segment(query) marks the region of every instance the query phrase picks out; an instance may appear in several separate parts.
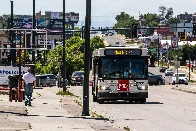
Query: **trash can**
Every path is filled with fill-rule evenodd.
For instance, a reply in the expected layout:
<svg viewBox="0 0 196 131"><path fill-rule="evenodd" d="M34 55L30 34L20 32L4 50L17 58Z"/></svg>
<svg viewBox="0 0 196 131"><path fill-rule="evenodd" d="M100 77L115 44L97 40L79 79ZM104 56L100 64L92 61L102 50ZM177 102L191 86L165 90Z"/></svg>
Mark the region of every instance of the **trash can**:
<svg viewBox="0 0 196 131"><path fill-rule="evenodd" d="M13 99L11 100L17 100L16 96L17 97L16 93L17 95L18 81L18 77L20 76L16 75L10 75L12 76L8 76L9 81L10 95L12 96L9 96ZM14 89L16 90L13 90Z"/></svg>

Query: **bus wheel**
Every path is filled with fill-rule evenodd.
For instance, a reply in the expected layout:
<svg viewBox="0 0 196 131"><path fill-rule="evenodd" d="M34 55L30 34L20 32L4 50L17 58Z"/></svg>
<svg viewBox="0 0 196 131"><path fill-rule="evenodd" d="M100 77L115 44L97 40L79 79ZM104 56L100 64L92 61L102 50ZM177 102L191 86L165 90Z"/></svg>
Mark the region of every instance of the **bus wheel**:
<svg viewBox="0 0 196 131"><path fill-rule="evenodd" d="M146 102L146 98L141 98L140 101L141 104L145 104Z"/></svg>
<svg viewBox="0 0 196 131"><path fill-rule="evenodd" d="M131 100L130 98L129 103L132 104L133 102L132 98Z"/></svg>
<svg viewBox="0 0 196 131"><path fill-rule="evenodd" d="M93 97L93 102L97 102L97 98L94 94Z"/></svg>
<svg viewBox="0 0 196 131"><path fill-rule="evenodd" d="M100 104L103 104L104 102L104 100L99 99L96 101Z"/></svg>

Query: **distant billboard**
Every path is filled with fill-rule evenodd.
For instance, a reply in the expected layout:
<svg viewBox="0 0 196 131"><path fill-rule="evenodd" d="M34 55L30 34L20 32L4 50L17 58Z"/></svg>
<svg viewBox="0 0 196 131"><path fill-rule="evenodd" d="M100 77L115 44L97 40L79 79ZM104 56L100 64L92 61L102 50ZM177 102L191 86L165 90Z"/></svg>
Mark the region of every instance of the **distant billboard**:
<svg viewBox="0 0 196 131"><path fill-rule="evenodd" d="M65 16L66 22L73 22L78 23L79 19L79 13L69 12L71 13L65 13ZM61 12L50 12L50 18L53 19L63 19L63 13Z"/></svg>
<svg viewBox="0 0 196 131"><path fill-rule="evenodd" d="M169 27L161 26L159 26L161 27L157 29L157 33L160 34L164 35L168 34L172 34L171 35L175 33L169 31L170 28Z"/></svg>
<svg viewBox="0 0 196 131"><path fill-rule="evenodd" d="M63 29L63 19L48 19L50 20L42 19L38 19L37 22L37 28L41 29L45 28L50 29ZM65 22L65 29L68 30L74 30L74 22Z"/></svg>
<svg viewBox="0 0 196 131"><path fill-rule="evenodd" d="M20 29L32 29L32 19L26 18L22 18L24 19L13 19L13 28L14 28L17 29L15 28ZM8 22L8 27L11 28L11 20L9 17Z"/></svg>
<svg viewBox="0 0 196 131"><path fill-rule="evenodd" d="M51 12L51 19L62 19L61 16L62 18L62 13L60 12Z"/></svg>

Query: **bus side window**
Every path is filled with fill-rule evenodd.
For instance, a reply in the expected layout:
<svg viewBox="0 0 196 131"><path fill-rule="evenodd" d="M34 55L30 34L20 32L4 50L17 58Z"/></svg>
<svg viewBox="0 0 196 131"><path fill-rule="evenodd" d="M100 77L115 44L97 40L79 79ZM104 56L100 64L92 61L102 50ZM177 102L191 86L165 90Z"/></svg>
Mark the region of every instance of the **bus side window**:
<svg viewBox="0 0 196 131"><path fill-rule="evenodd" d="M98 77L101 78L102 78L102 60L100 58L98 61L98 69L99 73L98 71Z"/></svg>

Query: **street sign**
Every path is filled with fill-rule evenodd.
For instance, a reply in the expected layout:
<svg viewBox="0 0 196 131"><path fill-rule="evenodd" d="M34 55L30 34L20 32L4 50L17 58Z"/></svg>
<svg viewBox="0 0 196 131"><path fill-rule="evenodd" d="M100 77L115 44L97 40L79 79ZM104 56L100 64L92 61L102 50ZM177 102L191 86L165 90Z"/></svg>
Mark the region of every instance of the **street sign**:
<svg viewBox="0 0 196 131"><path fill-rule="evenodd" d="M192 23L175 23L173 24L169 24L169 29L170 27L169 31L172 32L185 32L183 31L188 32L192 32Z"/></svg>
<svg viewBox="0 0 196 131"><path fill-rule="evenodd" d="M156 52L156 48L148 48L148 51L152 52Z"/></svg>
<svg viewBox="0 0 196 131"><path fill-rule="evenodd" d="M175 64L174 68L175 67L176 68L180 68L180 61L176 61Z"/></svg>
<svg viewBox="0 0 196 131"><path fill-rule="evenodd" d="M178 46L178 37L171 37L171 47L173 48L177 48Z"/></svg>
<svg viewBox="0 0 196 131"><path fill-rule="evenodd" d="M162 53L164 52L164 49L163 48L159 48L159 52Z"/></svg>

